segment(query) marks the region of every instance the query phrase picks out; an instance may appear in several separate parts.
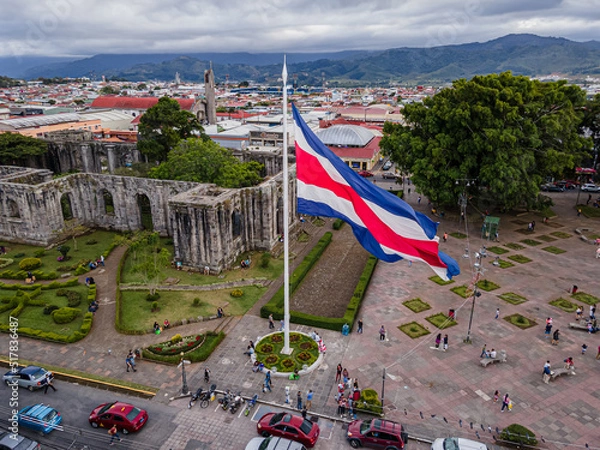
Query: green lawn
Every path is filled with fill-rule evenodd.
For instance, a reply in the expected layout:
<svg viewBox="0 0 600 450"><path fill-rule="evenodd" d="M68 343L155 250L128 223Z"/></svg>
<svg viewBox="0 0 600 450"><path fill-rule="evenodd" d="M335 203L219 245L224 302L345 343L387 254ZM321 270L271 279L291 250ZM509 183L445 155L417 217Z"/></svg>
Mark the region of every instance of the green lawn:
<svg viewBox="0 0 600 450"><path fill-rule="evenodd" d="M426 335L430 334L430 330L429 332L428 329L417 322L411 322L403 325L397 327L397 328L406 334L413 339Z"/></svg>
<svg viewBox="0 0 600 450"><path fill-rule="evenodd" d="M514 314L504 317L503 319L512 324L522 329L526 329L532 327L536 325L535 321L519 314Z"/></svg>
<svg viewBox="0 0 600 450"><path fill-rule="evenodd" d="M226 315L244 315L266 291L267 287L247 286L240 289L245 293L242 297L234 298L230 294L233 289L226 289L210 291L161 291L158 303L160 310L156 312L151 311L152 302L146 300L147 290L141 291L121 291L122 313L121 321L123 329L132 330L150 330L155 321L162 324L165 319L174 324L182 319L195 318L199 316L206 317L216 315L216 311L219 306L223 308ZM200 298L200 306L193 306L194 298Z"/></svg>
<svg viewBox="0 0 600 450"><path fill-rule="evenodd" d="M535 239L526 239L519 241L525 244L530 246L534 246L541 245L542 243L542 242L534 240Z"/></svg>
<svg viewBox="0 0 600 450"><path fill-rule="evenodd" d="M76 331L79 331L83 322L84 315L87 311L88 307L87 297L88 293L88 288L84 285L65 288L77 292L81 294L81 303L78 308L82 311L79 317L67 324L56 324L53 320L51 315L43 315L44 306L39 306L27 305L18 317L19 327L36 329L46 332L53 332L62 335L69 335ZM35 301L41 300L45 303L62 307L67 307L67 298L62 296L56 296L57 289L42 290L40 295L34 298ZM8 318L11 310L0 314L0 323L8 324ZM4 291L1 298L11 298L17 291Z"/></svg>
<svg viewBox="0 0 600 450"><path fill-rule="evenodd" d="M563 298L559 298L549 302L549 304L558 308L561 309L566 312L571 313L575 312L578 306L578 305L570 301Z"/></svg>
<svg viewBox="0 0 600 450"><path fill-rule="evenodd" d="M526 247L516 243L508 243L503 245L513 250L521 250L525 248L527 248Z"/></svg>
<svg viewBox="0 0 600 450"><path fill-rule="evenodd" d="M576 292L578 293L572 295L572 297L576 299L589 305L595 305L599 303L600 303L600 299L590 294L589 294L582 292Z"/></svg>
<svg viewBox="0 0 600 450"><path fill-rule="evenodd" d="M234 281L244 279L268 279L273 280L278 278L283 271L283 258L274 259L272 257L268 268L264 269L260 267L260 260L263 252L251 252L242 254L234 265L235 269L222 272L219 276L211 275L204 275L199 272L187 272L183 270L178 270L170 266L165 268L163 274L163 280L169 278L176 278L180 280L178 285L202 285ZM124 263L121 282L127 284L144 284L143 278L140 274L134 273L131 270L133 263L132 253L130 252ZM251 263L251 267L247 269L243 269L239 268L242 260L247 258L250 254ZM162 238L161 243L173 254L173 245L166 245L167 240Z"/></svg>
<svg viewBox="0 0 600 450"><path fill-rule="evenodd" d="M42 266L38 269L46 273L53 272L61 272L60 268L67 266L72 266L80 261L84 262L95 261L100 257L100 255L109 249L113 240L117 233L106 231L96 231L90 234L76 238L77 248L76 249L72 238L63 244L71 248L68 254L69 260L62 262L56 261L60 254L56 248L45 251L43 256L35 256L35 252L44 250L42 247L4 242L0 242L0 245L4 245L7 250L7 254L3 257L12 259L15 261L4 269L14 270L15 272L19 270L18 264L23 258L38 257L42 260ZM95 241L97 243L89 244L87 243ZM24 256L14 257L19 254Z"/></svg>
<svg viewBox="0 0 600 450"><path fill-rule="evenodd" d="M492 246L487 249L488 251L499 255L509 252L509 250L507 250L499 246Z"/></svg>
<svg viewBox="0 0 600 450"><path fill-rule="evenodd" d="M517 305L523 303L527 301L527 298L524 297L520 295L510 292L498 295L499 298L505 301L514 305Z"/></svg>
<svg viewBox="0 0 600 450"><path fill-rule="evenodd" d="M447 280L447 281L442 279L437 275L427 278L439 285L445 285L450 284L455 282L455 280Z"/></svg>
<svg viewBox="0 0 600 450"><path fill-rule="evenodd" d="M404 307L405 306L415 313L418 313L431 309L431 306L427 303L423 301L419 298L414 299L403 302Z"/></svg>
<svg viewBox="0 0 600 450"><path fill-rule="evenodd" d="M502 259L498 259L498 266L503 269L509 268L514 266L514 264L509 262ZM490 261L490 264L494 264L494 261Z"/></svg>
<svg viewBox="0 0 600 450"><path fill-rule="evenodd" d="M531 259L519 254L515 254L517 255L512 255L507 257L507 258L519 263L522 264L528 263L532 261Z"/></svg>
<svg viewBox="0 0 600 450"><path fill-rule="evenodd" d="M537 239L547 242L552 242L557 240L558 239L548 235L540 235L536 237L538 238Z"/></svg>
<svg viewBox="0 0 600 450"><path fill-rule="evenodd" d="M457 322L449 318L446 314L442 313L438 313L428 317L425 319L438 329L442 330L453 326L458 324Z"/></svg>
<svg viewBox="0 0 600 450"><path fill-rule="evenodd" d="M550 233L551 235L562 239L566 239L571 237L572 236L571 234L559 231L554 232Z"/></svg>
<svg viewBox="0 0 600 450"><path fill-rule="evenodd" d="M561 254L566 252L567 251L554 246L548 246L541 249L543 250L553 254Z"/></svg>

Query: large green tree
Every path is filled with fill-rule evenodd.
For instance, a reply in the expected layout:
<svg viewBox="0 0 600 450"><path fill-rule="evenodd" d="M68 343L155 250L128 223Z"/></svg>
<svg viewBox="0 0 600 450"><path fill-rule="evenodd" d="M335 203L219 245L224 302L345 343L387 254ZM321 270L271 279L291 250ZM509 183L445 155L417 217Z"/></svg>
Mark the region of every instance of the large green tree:
<svg viewBox="0 0 600 450"><path fill-rule="evenodd" d="M41 140L15 133L0 133L0 164L5 165L16 165L23 164L28 157L40 155L47 152L47 143Z"/></svg>
<svg viewBox="0 0 600 450"><path fill-rule="evenodd" d="M138 149L152 160L161 161L166 161L169 153L182 139L186 139L198 135L204 140L208 140L200 123L194 114L186 110L182 110L178 102L168 97L161 97L157 104L147 110L141 117L139 127L139 136Z"/></svg>
<svg viewBox="0 0 600 450"><path fill-rule="evenodd" d="M559 176L575 166L590 149L590 142L579 134L586 94L579 87L570 85L563 81L546 83L506 73L475 77L471 80L459 79L453 85L421 103L407 105L404 110L405 125L385 123L381 147L402 168L411 174L411 178L418 190L439 205L455 205L466 184L465 180L477 180L467 190L471 198L485 198L493 205L506 208L521 206L533 207L537 205L540 184L548 176Z"/></svg>
<svg viewBox="0 0 600 450"><path fill-rule="evenodd" d="M585 110L582 125L583 131L590 134L594 147L594 158L584 162L587 167L590 167L598 164L598 155L600 152L600 94L596 94L592 99L588 101Z"/></svg>
<svg viewBox="0 0 600 450"><path fill-rule="evenodd" d="M206 183L214 183L220 186L230 188L248 187L260 183L263 178L261 174L264 169L263 165L257 162L242 163L234 156L230 150L224 148L210 140L205 141L197 138L190 138L180 142L169 154L167 161L150 170L149 176L153 178Z"/></svg>

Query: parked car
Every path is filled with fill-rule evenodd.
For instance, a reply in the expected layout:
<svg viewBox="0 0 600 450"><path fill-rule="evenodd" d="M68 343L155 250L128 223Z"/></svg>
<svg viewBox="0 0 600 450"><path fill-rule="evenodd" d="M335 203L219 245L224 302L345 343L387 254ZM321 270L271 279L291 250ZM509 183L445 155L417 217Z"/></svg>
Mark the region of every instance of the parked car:
<svg viewBox="0 0 600 450"><path fill-rule="evenodd" d="M539 188L543 191L556 192L564 192L565 190L565 188L561 186L557 186L557 185L550 183L548 183L543 185Z"/></svg>
<svg viewBox="0 0 600 450"><path fill-rule="evenodd" d="M361 170L363 171L359 171L358 174L359 175L363 177L370 177L374 176L373 173L370 172L365 170Z"/></svg>
<svg viewBox="0 0 600 450"><path fill-rule="evenodd" d="M389 172L385 172L382 174L382 178L387 179L395 179L399 177L394 173L390 172Z"/></svg>
<svg viewBox="0 0 600 450"><path fill-rule="evenodd" d="M47 434L59 426L62 421L62 417L58 411L50 406L41 403L29 406L28 406L19 411L18 416L18 425L29 428L42 432L42 434Z"/></svg>
<svg viewBox="0 0 600 450"><path fill-rule="evenodd" d="M565 180L561 180L554 183L554 185L562 187L567 190L572 190L576 188L578 186L577 185L570 181Z"/></svg>
<svg viewBox="0 0 600 450"><path fill-rule="evenodd" d="M320 430L317 424L305 419L301 416L284 412L276 413L272 412L264 415L257 423L257 429L258 433L265 437L273 435L296 441L301 443L310 449L314 446L320 434Z"/></svg>
<svg viewBox="0 0 600 450"><path fill-rule="evenodd" d="M306 447L302 443L275 436L271 436L263 439L263 437L254 438L246 444L245 450L306 450Z"/></svg>
<svg viewBox="0 0 600 450"><path fill-rule="evenodd" d="M432 445L432 450L487 450L487 446L480 442L472 440L460 438L439 438L435 439Z"/></svg>
<svg viewBox="0 0 600 450"><path fill-rule="evenodd" d="M41 445L38 443L18 434L14 434L6 432L2 432L0 435L0 450L37 450L41 449Z"/></svg>
<svg viewBox="0 0 600 450"><path fill-rule="evenodd" d="M393 421L378 419L370 420L355 420L349 424L347 434L348 441L353 448L365 447L368 448L380 448L388 450L400 450L404 449L408 436L402 425Z"/></svg>
<svg viewBox="0 0 600 450"><path fill-rule="evenodd" d="M590 183L586 183L581 187L581 191L588 192L600 192L600 186L596 186L595 184Z"/></svg>
<svg viewBox="0 0 600 450"><path fill-rule="evenodd" d="M393 165L393 162L389 160L385 162L382 167L382 170L386 171L390 169Z"/></svg>
<svg viewBox="0 0 600 450"><path fill-rule="evenodd" d="M110 428L114 425L124 434L139 431L145 425L148 420L148 415L146 411L127 403L117 401L115 402L102 404L97 407L90 413L89 420L91 426L95 428L101 427Z"/></svg>
<svg viewBox="0 0 600 450"><path fill-rule="evenodd" d="M42 387L50 380L54 378L53 373L46 370L46 369L36 366L29 366L25 367L18 367L14 372L11 370L4 374L3 379L7 385L13 384L17 380L19 387L25 387L31 391Z"/></svg>

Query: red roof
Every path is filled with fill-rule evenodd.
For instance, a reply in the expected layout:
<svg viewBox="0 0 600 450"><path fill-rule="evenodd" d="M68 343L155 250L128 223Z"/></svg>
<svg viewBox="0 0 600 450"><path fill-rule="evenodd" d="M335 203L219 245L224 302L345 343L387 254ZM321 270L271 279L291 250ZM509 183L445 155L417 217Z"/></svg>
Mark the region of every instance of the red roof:
<svg viewBox="0 0 600 450"><path fill-rule="evenodd" d="M155 97L136 97L114 96L99 96L91 103L91 108L104 109L108 108L111 109L127 109L146 110L153 106L158 102L159 98ZM182 109L190 111L195 103L195 99L188 99L174 98L180 105Z"/></svg>

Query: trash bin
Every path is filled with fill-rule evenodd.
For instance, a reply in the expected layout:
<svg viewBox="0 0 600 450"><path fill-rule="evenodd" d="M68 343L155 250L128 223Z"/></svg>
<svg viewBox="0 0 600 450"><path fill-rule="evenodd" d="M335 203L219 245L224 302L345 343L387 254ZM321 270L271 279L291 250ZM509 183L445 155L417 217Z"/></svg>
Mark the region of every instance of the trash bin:
<svg viewBox="0 0 600 450"><path fill-rule="evenodd" d="M350 328L348 324L347 323L343 325L342 330L342 334L345 336L347 336L349 333Z"/></svg>
<svg viewBox="0 0 600 450"><path fill-rule="evenodd" d="M455 320L455 310L453 309L449 309L448 317L453 320Z"/></svg>

